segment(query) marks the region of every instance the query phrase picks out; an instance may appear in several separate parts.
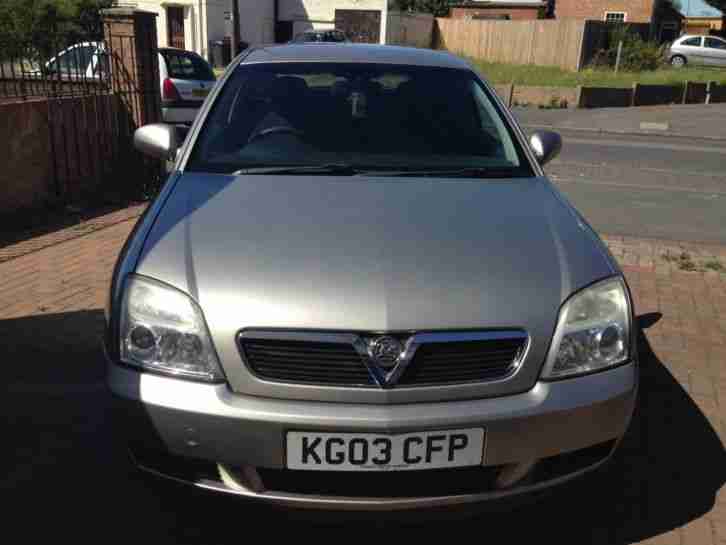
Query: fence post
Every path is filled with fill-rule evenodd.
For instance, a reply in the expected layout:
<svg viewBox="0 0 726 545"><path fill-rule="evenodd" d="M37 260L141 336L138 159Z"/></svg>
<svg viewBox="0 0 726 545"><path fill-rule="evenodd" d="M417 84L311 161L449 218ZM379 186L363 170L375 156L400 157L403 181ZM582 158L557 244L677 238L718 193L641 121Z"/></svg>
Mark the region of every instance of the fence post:
<svg viewBox="0 0 726 545"><path fill-rule="evenodd" d="M707 104L707 105L711 103L711 96L712 88L715 83L714 81L710 81L707 83L705 104Z"/></svg>
<svg viewBox="0 0 726 545"><path fill-rule="evenodd" d="M615 68L614 72L617 74L619 70L621 59L622 52L623 42L621 39L618 44L616 60Z"/></svg>
<svg viewBox="0 0 726 545"><path fill-rule="evenodd" d="M121 101L132 120L135 128L160 121L161 117L157 35L156 28L156 14L132 8L112 8L102 10L106 46L108 51L112 92L120 97Z"/></svg>
<svg viewBox="0 0 726 545"><path fill-rule="evenodd" d="M682 104L688 104L688 99L690 95L689 90L690 92L690 81L685 81L684 84L682 100Z"/></svg>
<svg viewBox="0 0 726 545"><path fill-rule="evenodd" d="M633 84L633 89L631 102L631 106L637 106L638 104L638 94L639 86L638 82Z"/></svg>
<svg viewBox="0 0 726 545"><path fill-rule="evenodd" d="M582 84L577 86L576 104L576 108L583 108L583 94L582 92L583 88Z"/></svg>

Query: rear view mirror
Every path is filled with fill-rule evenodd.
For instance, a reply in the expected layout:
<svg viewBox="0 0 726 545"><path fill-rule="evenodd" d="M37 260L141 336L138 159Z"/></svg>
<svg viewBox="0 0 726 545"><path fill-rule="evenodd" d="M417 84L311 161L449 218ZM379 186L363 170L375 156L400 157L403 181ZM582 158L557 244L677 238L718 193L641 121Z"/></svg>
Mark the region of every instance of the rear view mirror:
<svg viewBox="0 0 726 545"><path fill-rule="evenodd" d="M158 123L143 126L136 130L134 134L134 147L142 153L148 156L163 160L174 160L179 146L176 128L171 125Z"/></svg>
<svg viewBox="0 0 726 545"><path fill-rule="evenodd" d="M531 135L530 141L530 145L540 165L545 165L553 159L560 153L562 146L562 137L557 133L549 131L537 131Z"/></svg>

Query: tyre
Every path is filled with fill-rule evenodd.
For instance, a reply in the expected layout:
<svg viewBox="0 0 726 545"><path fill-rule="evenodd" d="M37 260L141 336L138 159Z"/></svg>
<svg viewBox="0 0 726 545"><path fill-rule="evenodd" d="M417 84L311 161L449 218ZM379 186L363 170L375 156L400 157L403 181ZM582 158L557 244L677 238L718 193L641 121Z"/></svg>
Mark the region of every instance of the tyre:
<svg viewBox="0 0 726 545"><path fill-rule="evenodd" d="M687 64L686 58L680 55L675 55L671 58L670 62L672 66L676 68L680 68L686 65L686 62Z"/></svg>

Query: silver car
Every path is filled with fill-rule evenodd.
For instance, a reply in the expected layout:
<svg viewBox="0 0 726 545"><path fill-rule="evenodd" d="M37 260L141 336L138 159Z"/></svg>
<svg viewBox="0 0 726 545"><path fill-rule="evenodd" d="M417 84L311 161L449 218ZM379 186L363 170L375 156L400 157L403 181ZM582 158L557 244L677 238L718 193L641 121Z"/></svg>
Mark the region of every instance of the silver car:
<svg viewBox="0 0 726 545"><path fill-rule="evenodd" d="M726 40L715 36L685 35L677 39L669 48L666 53L669 63L675 67L681 67L689 64L719 66L726 67Z"/></svg>
<svg viewBox="0 0 726 545"><path fill-rule="evenodd" d="M108 382L133 459L143 470L201 487L281 505L326 509L393 510L476 502L534 491L566 481L600 466L610 458L629 425L637 392L636 328L629 290L618 265L589 225L546 178L541 166L557 154L561 141L555 133L536 133L529 142L489 85L465 61L443 52L387 46L288 45L251 49L229 67L203 107L181 147L176 128L152 124L136 131L137 148L159 159L177 158L174 172L125 245L114 274L107 315Z"/></svg>

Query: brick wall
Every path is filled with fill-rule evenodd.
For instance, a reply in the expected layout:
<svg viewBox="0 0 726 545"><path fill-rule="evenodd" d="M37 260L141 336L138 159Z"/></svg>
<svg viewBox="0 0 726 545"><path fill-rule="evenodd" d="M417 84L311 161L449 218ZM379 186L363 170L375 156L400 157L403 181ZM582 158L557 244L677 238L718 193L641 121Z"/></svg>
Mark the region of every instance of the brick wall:
<svg viewBox="0 0 726 545"><path fill-rule="evenodd" d="M455 7L451 9L450 16L453 18L471 18L477 16L490 16L509 15L510 20L530 20L539 18L539 8L533 7L517 7L513 6L508 8L473 8Z"/></svg>
<svg viewBox="0 0 726 545"><path fill-rule="evenodd" d="M635 22L646 23L650 22L653 14L655 0L557 0L555 4L555 14L556 18L578 18L585 19L604 20L606 11L627 13L626 22Z"/></svg>
<svg viewBox="0 0 726 545"><path fill-rule="evenodd" d="M0 164L4 165L0 173L0 214L18 209L39 206L51 198L52 158L50 152L50 142L47 101L43 100L0 105L0 142L4 142L0 149Z"/></svg>

